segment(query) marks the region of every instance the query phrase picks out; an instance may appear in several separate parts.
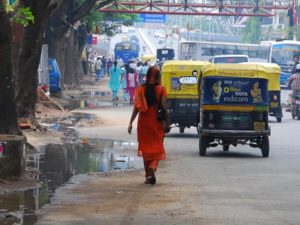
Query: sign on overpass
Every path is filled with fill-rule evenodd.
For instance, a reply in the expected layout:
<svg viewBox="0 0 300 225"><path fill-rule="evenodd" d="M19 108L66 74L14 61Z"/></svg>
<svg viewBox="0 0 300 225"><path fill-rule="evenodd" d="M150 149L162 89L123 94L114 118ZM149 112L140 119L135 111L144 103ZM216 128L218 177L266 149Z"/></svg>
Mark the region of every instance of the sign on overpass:
<svg viewBox="0 0 300 225"><path fill-rule="evenodd" d="M141 21L139 22L150 23L165 23L166 21L166 15L164 14L140 14L140 17Z"/></svg>

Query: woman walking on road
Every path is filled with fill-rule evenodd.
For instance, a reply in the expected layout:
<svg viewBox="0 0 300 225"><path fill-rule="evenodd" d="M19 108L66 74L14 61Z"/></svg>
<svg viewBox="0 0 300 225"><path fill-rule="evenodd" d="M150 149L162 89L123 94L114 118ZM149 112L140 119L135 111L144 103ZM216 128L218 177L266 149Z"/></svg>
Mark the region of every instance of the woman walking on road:
<svg viewBox="0 0 300 225"><path fill-rule="evenodd" d="M135 101L133 110L128 128L128 133L131 134L132 128L132 124L138 114L139 114L137 127L138 145L138 156L143 157L144 163L145 175L146 179L145 184L149 184L154 185L156 181L155 173L157 169L159 161L166 159L165 151L163 143L164 137L164 130L163 123L157 119L157 110L160 100L165 112L168 122L168 118L166 99L166 93L165 89L161 84L161 80L160 73L157 67L150 67L147 72L145 84L138 87L135 94Z"/></svg>
<svg viewBox="0 0 300 225"><path fill-rule="evenodd" d="M113 99L111 100L115 101L118 100L118 92L120 88L120 84L121 70L119 66L117 65L117 61L114 61L114 65L110 68L110 73L109 86L111 90L113 95Z"/></svg>
<svg viewBox="0 0 300 225"><path fill-rule="evenodd" d="M137 86L138 81L138 77L137 73L133 68L129 68L127 73L126 75L127 91L129 93L130 99L130 103L128 104L133 104L135 90Z"/></svg>

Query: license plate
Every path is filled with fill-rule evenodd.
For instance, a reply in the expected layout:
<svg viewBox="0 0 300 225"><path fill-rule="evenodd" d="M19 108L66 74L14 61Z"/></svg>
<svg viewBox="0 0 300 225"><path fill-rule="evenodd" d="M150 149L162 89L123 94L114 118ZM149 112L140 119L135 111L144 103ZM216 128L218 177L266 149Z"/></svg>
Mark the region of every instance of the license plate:
<svg viewBox="0 0 300 225"><path fill-rule="evenodd" d="M274 108L278 107L279 106L278 102L271 102L271 107Z"/></svg>
<svg viewBox="0 0 300 225"><path fill-rule="evenodd" d="M261 131L265 129L265 122L254 122L253 127L254 130L257 131Z"/></svg>

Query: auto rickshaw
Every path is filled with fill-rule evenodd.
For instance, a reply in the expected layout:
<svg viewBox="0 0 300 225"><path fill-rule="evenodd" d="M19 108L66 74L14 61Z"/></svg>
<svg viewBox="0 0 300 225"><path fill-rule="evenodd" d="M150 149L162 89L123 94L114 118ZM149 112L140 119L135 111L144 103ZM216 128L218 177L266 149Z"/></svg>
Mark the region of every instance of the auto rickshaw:
<svg viewBox="0 0 300 225"><path fill-rule="evenodd" d="M156 62L156 58L155 55L148 54L150 55L142 55L141 58L142 63L143 63L147 62L145 61Z"/></svg>
<svg viewBox="0 0 300 225"><path fill-rule="evenodd" d="M268 79L269 103L269 114L270 116L274 116L276 118L277 122L282 122L283 113L282 112L281 98L280 79L280 68L277 64L271 63L255 63L251 62L246 64L253 64L257 65L258 69L259 76Z"/></svg>
<svg viewBox="0 0 300 225"><path fill-rule="evenodd" d="M251 147L260 148L263 157L268 157L269 153L269 142L270 128L268 124L268 111L269 107L268 92L268 79L265 78L265 72L268 69L262 65L254 64L245 65L237 64L211 64L203 68L200 81L201 93L199 132L199 156L205 156L207 148L222 145L224 151L228 151L230 146L237 146L237 144L248 145Z"/></svg>
<svg viewBox="0 0 300 225"><path fill-rule="evenodd" d="M199 120L199 106L198 81L201 69L206 65L211 64L207 61L189 61L187 60L183 61L174 60L170 61L167 61L163 64L161 69L162 79L162 85L166 88L167 94L167 100L169 109L170 121L173 126L179 127L180 133L184 133L184 128L193 126L197 128Z"/></svg>

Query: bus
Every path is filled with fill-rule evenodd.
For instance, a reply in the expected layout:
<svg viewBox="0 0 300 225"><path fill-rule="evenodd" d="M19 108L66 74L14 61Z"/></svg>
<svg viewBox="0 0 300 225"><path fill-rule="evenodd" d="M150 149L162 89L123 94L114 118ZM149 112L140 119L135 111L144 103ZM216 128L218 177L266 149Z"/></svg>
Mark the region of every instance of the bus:
<svg viewBox="0 0 300 225"><path fill-rule="evenodd" d="M122 59L124 63L126 63L131 59L135 59L139 58L139 50L140 48L138 44L134 42L133 42L125 41L127 42L122 42L116 43L114 50L114 55L115 59L121 58Z"/></svg>
<svg viewBox="0 0 300 225"><path fill-rule="evenodd" d="M269 46L270 48L269 54L268 57L268 62L273 63L275 63L279 65L281 70L280 79L280 85L283 87L287 87L287 83L289 78L292 74L294 70L295 64L299 63L300 59L300 43L299 41L287 40L281 40L279 41L263 41L259 44L262 46Z"/></svg>
<svg viewBox="0 0 300 225"><path fill-rule="evenodd" d="M217 42L195 41L185 41L180 43L179 50L179 59L184 60L210 60L213 56L220 55L248 55L250 60L250 61L267 62L267 54L264 55L260 54L264 52L260 51L259 52L260 46L259 44L230 43L224 42Z"/></svg>

